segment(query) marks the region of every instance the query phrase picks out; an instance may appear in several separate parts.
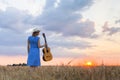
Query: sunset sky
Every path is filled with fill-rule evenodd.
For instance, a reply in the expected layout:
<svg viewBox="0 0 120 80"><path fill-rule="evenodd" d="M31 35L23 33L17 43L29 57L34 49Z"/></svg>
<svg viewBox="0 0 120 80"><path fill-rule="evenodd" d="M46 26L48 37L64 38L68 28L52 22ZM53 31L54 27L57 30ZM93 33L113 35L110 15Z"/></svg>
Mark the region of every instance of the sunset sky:
<svg viewBox="0 0 120 80"><path fill-rule="evenodd" d="M4 65L16 63L26 63L27 57L27 39L31 34L30 30L34 27L38 27L41 29L41 33L46 33L48 44L54 57L52 61L46 63L41 59L42 65L62 65L62 64L66 65L71 61L70 65L81 65L85 63L83 62L90 61L91 61L98 65L99 65L103 63L106 65L120 65L120 11L120 0L0 0L0 65ZM41 34L40 35L41 44L44 44L44 40ZM42 58L42 50L41 52L41 56Z"/></svg>

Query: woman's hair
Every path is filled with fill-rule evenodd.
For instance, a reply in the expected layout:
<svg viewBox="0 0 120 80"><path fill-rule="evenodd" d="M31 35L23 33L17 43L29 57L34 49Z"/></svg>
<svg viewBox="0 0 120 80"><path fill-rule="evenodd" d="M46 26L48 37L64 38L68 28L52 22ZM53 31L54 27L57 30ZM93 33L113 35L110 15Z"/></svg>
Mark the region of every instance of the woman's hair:
<svg viewBox="0 0 120 80"><path fill-rule="evenodd" d="M38 32L34 32L33 31L32 36L38 36L40 31L36 31Z"/></svg>

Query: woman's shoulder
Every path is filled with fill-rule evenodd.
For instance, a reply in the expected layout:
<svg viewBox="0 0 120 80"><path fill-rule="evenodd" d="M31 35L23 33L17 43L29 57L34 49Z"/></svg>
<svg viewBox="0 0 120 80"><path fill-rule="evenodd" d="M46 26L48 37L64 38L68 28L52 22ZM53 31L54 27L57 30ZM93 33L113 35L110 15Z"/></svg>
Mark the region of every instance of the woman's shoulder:
<svg viewBox="0 0 120 80"><path fill-rule="evenodd" d="M37 36L33 37L35 36L28 36L28 39L32 38L39 39L41 37Z"/></svg>
<svg viewBox="0 0 120 80"><path fill-rule="evenodd" d="M32 39L32 36L28 36L28 40Z"/></svg>
<svg viewBox="0 0 120 80"><path fill-rule="evenodd" d="M38 36L35 37L38 39L40 39L40 37Z"/></svg>
<svg viewBox="0 0 120 80"><path fill-rule="evenodd" d="M32 37L33 36L28 36L28 39Z"/></svg>

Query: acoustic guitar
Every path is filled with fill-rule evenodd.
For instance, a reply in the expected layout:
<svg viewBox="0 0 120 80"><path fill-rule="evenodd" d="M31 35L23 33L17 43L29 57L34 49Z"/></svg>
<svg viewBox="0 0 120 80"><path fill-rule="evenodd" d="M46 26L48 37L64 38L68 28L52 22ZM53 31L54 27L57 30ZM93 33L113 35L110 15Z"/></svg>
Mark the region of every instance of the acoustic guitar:
<svg viewBox="0 0 120 80"><path fill-rule="evenodd" d="M43 51L43 59L44 61L48 61L52 60L52 52L51 54L50 49L47 44L45 33L43 33L43 35L45 42L46 46L44 47L42 51Z"/></svg>

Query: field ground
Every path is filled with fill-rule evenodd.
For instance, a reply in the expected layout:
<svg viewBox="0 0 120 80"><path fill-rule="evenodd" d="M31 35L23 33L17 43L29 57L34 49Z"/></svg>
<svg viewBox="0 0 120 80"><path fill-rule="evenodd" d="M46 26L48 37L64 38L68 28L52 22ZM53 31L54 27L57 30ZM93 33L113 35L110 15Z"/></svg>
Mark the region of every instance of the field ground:
<svg viewBox="0 0 120 80"><path fill-rule="evenodd" d="M95 67L80 67L64 66L42 66L38 68L34 69L33 67L32 69L29 67L20 67L14 66L16 67L10 66L0 66L0 80L120 80L120 66L103 66L99 67L101 66Z"/></svg>

